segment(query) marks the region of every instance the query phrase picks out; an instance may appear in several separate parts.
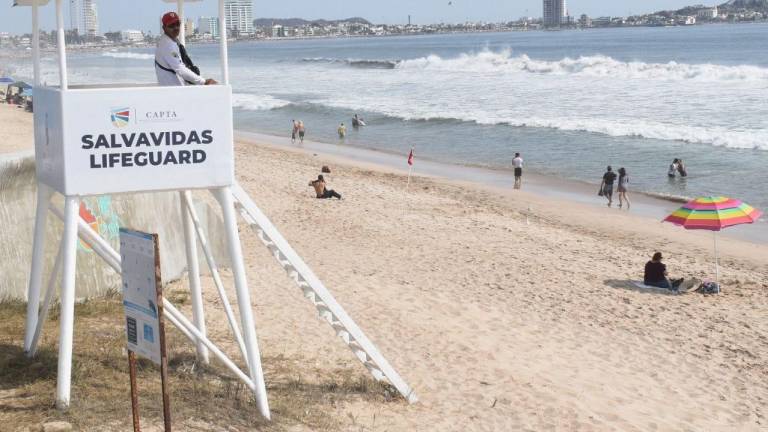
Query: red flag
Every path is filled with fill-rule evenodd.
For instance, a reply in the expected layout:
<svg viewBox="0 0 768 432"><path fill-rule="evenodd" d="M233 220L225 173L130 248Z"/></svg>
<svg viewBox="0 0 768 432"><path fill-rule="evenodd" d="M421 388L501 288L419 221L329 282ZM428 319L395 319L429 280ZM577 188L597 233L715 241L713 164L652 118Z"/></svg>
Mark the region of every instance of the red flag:
<svg viewBox="0 0 768 432"><path fill-rule="evenodd" d="M413 148L410 151L408 158L407 163L412 166L413 164L414 155Z"/></svg>

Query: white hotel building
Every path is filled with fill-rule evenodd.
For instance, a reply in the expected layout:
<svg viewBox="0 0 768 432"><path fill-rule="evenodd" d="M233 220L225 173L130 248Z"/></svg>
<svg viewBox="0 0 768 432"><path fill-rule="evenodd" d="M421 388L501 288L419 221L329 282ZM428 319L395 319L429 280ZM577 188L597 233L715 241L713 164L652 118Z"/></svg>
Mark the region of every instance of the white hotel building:
<svg viewBox="0 0 768 432"><path fill-rule="evenodd" d="M225 18L226 26L228 31L236 31L240 35L248 35L253 33L253 0L225 0Z"/></svg>

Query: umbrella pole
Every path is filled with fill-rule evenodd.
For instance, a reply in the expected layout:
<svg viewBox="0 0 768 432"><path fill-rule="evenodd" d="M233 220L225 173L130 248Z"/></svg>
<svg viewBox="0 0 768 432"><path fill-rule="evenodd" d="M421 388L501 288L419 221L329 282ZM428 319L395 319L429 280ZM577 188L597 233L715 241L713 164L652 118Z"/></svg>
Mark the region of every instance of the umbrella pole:
<svg viewBox="0 0 768 432"><path fill-rule="evenodd" d="M714 246L715 264L716 282L719 286L719 274L718 253L717 231L714 231Z"/></svg>

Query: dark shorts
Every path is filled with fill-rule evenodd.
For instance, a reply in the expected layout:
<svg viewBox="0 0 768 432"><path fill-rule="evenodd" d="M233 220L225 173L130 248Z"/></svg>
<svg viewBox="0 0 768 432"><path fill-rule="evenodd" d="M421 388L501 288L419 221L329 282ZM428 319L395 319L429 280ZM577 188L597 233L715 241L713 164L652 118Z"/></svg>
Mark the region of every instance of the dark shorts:
<svg viewBox="0 0 768 432"><path fill-rule="evenodd" d="M603 188L603 194L606 196L612 196L613 192L613 184L605 184Z"/></svg>
<svg viewBox="0 0 768 432"><path fill-rule="evenodd" d="M522 175L522 168L515 168L514 171L514 176L517 177L521 177Z"/></svg>

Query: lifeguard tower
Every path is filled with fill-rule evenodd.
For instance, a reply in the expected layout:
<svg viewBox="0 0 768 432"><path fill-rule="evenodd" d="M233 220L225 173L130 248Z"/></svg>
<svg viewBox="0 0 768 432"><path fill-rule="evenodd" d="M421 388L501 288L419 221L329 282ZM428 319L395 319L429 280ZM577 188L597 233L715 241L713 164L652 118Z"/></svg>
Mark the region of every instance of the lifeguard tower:
<svg viewBox="0 0 768 432"><path fill-rule="evenodd" d="M35 91L34 117L38 191L32 260L27 296L28 300L24 349L30 357L34 356L60 274L60 329L56 401L59 408L69 407L75 294L76 246L78 237L89 245L114 271L121 272L120 255L79 216L79 201L86 196L165 191L179 191L193 318L188 319L166 299L163 303L165 317L196 345L198 360L207 363L210 352L253 391L261 414L268 419L270 415L237 224L237 214L241 215L307 298L377 380L388 380L410 403L417 400L414 393L333 297L323 284L235 181L234 166L232 110L228 66L227 37L220 37L221 84L208 86L160 87L154 84L122 85L69 85L68 78L62 0L55 0L60 86L40 86L39 9L50 0L15 0L14 5L32 7L34 81ZM214 259L192 202L192 191L210 191L221 208L239 309L239 323L229 302ZM207 337L198 266L198 242L202 248L246 368L242 370ZM47 217L51 212L64 222L64 230L41 306L41 292ZM184 0L163 0L176 4L182 27L180 39L184 38ZM225 36L224 0L218 0L219 26ZM56 192L64 196L63 211L51 202Z"/></svg>

